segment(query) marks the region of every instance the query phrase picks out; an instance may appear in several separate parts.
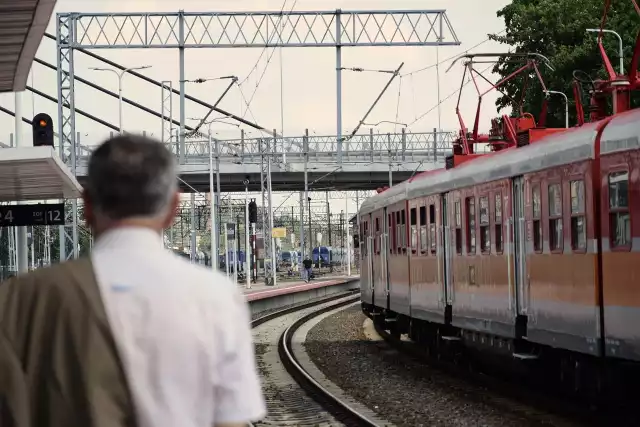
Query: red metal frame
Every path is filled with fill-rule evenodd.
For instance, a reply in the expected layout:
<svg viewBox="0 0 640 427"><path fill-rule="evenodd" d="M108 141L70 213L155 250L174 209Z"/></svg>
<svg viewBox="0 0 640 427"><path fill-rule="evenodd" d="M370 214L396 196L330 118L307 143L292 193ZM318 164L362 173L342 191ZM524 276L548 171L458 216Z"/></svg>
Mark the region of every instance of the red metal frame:
<svg viewBox="0 0 640 427"><path fill-rule="evenodd" d="M540 59L551 69L549 62L544 56L532 53L522 54L500 54L483 53L462 55L454 61L449 69L460 59L466 58L465 67L456 106L456 113L460 126L459 138L454 144L454 155L474 155L474 143L488 143L492 148L492 152L515 146L517 142L517 137L519 133L538 127L532 115L524 112L522 108L528 85L529 76L525 72L532 69L541 85L542 92L546 92L547 88L538 67ZM479 123L483 97L493 90L498 90L504 95L510 98L508 94L500 90L501 86L523 73L525 76L522 93L519 101L512 100L514 104L514 109L519 113L518 117L512 118L505 115L501 117L501 123L497 120L492 120L492 129L490 134L479 134ZM474 68L474 59L478 57L495 59L481 62L497 62L498 58L507 55L514 58L522 57L526 61L516 70L496 83L493 83L480 72ZM470 135L460 111L460 105L462 90L468 73L474 84L478 97L478 104L472 133ZM482 92L475 77L479 77L492 86L488 89ZM546 123L547 103L545 100L540 116L542 123ZM514 62L512 58L509 62Z"/></svg>
<svg viewBox="0 0 640 427"><path fill-rule="evenodd" d="M605 6L598 36L598 49L602 58L604 67L608 76L608 80L599 80L594 82L595 90L591 90L590 109L590 113L589 118L591 122L601 120L608 116L606 112L607 98L611 95L613 103L613 114L621 113L630 109L630 91L640 89L640 79L638 75L638 66L640 62L640 30L638 33L630 66L626 75L617 74L604 48L602 41L603 33L607 20L608 13L611 7L612 0L605 0ZM578 125L584 124L584 111L577 90L577 81L574 85L574 95L576 102L576 111L578 118ZM640 7L636 0L631 0L636 12L640 17Z"/></svg>

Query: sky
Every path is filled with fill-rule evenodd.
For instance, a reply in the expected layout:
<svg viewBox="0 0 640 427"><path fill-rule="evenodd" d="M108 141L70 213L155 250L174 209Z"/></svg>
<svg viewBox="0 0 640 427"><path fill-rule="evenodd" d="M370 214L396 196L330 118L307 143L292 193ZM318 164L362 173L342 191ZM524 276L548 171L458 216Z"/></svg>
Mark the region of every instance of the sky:
<svg viewBox="0 0 640 427"><path fill-rule="evenodd" d="M447 131L457 131L459 127L455 107L462 76L461 63L446 72L451 62L442 60L454 57L482 43L470 52L505 52L507 47L487 40L487 34L501 32L505 26L495 13L510 1L503 0L287 0L283 10L311 11L328 10L381 10L444 9L462 45L451 47L409 47L343 48L342 67L359 67L370 70L394 70L403 62L402 77L394 81L369 117L367 123L387 121L409 124L410 132L430 132L439 127ZM234 75L244 82L239 89L235 86L222 101L219 107L258 123L268 129L276 129L286 136L298 136L308 130L312 135L336 135L336 89L335 50L331 48L237 49L202 49L186 50L186 80ZM232 11L281 11L283 0L105 0L58 0L56 12L177 12L178 7L189 12ZM360 73L345 71L343 75L343 134L350 133L362 118L389 79L389 74L370 72ZM95 49L95 53L128 67L151 66L140 72L159 81L171 81L175 88L179 87L178 49ZM118 101L76 81L76 106L118 126ZM126 75L123 80L124 96L158 111L163 107L161 89ZM75 53L75 74L114 92L119 89L115 73L95 71L89 68L107 66L80 53ZM143 131L160 138L161 124L160 119L124 104L123 126L126 131ZM75 124L83 145L96 145L108 137L110 130L78 115ZM56 72L34 63L28 84L52 96L57 96ZM22 95L23 115L29 118L40 112L49 113L57 123L57 105L27 91ZM228 83L221 79L200 84L188 83L186 92L214 104ZM256 130L220 122L210 125L213 136L223 139L239 139L240 129L245 129L249 137L260 135ZM467 125L472 126L478 97L472 84L463 89L460 108ZM487 130L491 120L496 114L494 91L483 97L481 128ZM56 61L56 43L44 38L36 56L55 65ZM9 143L9 133L14 132L14 119L0 113L0 142ZM201 119L208 111L204 108L189 102L186 106L186 118ZM0 105L14 110L14 94L0 94ZM440 99L444 100L438 109L438 80L435 68L417 71L436 63L440 58ZM386 133L395 131L399 125L383 123L374 127L374 132ZM179 97L173 96L173 116L179 120ZM30 140L30 128L24 122L21 131L25 139ZM56 15L49 22L48 32L55 35ZM275 206L287 197L278 195L274 200ZM251 100L248 111L241 95ZM369 126L364 126L360 131L369 133ZM356 206L353 201L348 209L353 212ZM486 76L495 81L496 77L487 72Z"/></svg>
<svg viewBox="0 0 640 427"><path fill-rule="evenodd" d="M311 134L336 135L336 94L335 51L331 48L288 48L265 51L260 60L262 48L240 49L194 49L186 51L186 80L236 74L243 83L241 88L247 100L255 90L249 111L244 107L240 90L235 86L221 103L220 107L290 136L300 135L308 128ZM442 60L459 54L485 40L488 33L500 32L505 27L495 13L509 1L502 0L297 0L294 10L325 10L446 9L448 17L462 45L454 47L414 47L344 48L342 58L343 66L379 70L394 70L403 61L402 78L395 80L366 122L390 121L411 124L409 131L421 132L440 127L445 130L457 130L458 122L454 112L457 95L443 101L438 112L438 87L435 69L412 73L435 63L437 55ZM389 74L368 72L360 73L345 71L343 75L343 132L348 133L356 126L389 79ZM95 52L127 67L150 65L141 73L158 80L170 81L178 88L179 68L177 49L127 49L99 50ZM55 12L176 12L178 2L171 0L59 0ZM178 7L186 11L280 11L284 0L181 0ZM76 82L76 106L118 126L118 100ZM129 75L123 78L123 95L159 112L161 105L161 90ZM117 78L114 73L94 71L89 68L106 65L76 52L75 74L117 93ZM145 131L160 136L160 120L125 104L123 126L128 131ZM99 143L108 135L109 129L79 116L75 122L83 144L92 145ZM35 63L29 84L53 96L57 95L55 71ZM450 61L440 66L440 91L442 100L456 91L461 84L462 66L458 65L446 73ZM226 81L216 80L200 84L187 83L187 91L210 103L214 103L226 86ZM24 116L46 111L57 120L57 105L26 91L23 97ZM478 97L472 84L463 90L461 110L466 121L472 124ZM492 91L483 101L482 123L485 130L496 113L494 105L496 94ZM220 138L238 138L240 128L226 123L215 123L210 130ZM44 38L36 57L55 64L55 42ZM13 131L13 118L0 114L0 141L7 142L9 133ZM197 105L186 103L186 118L200 118L208 111ZM493 42L487 42L472 51L501 52L507 48ZM0 94L0 104L13 110L14 94ZM399 125L384 123L374 128L374 132L387 133ZM173 97L173 115L178 118L178 96ZM49 25L49 33L55 33L55 15ZM287 0L284 10L290 10L296 0ZM28 138L29 129L25 123L21 132ZM257 131L245 128L253 136Z"/></svg>

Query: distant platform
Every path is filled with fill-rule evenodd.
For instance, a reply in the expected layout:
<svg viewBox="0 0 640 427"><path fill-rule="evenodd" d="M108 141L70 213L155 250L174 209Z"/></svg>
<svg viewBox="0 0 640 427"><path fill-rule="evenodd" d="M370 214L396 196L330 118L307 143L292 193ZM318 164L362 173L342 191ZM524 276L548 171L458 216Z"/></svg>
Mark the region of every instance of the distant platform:
<svg viewBox="0 0 640 427"><path fill-rule="evenodd" d="M258 300L266 299L303 292L320 288L332 287L338 285L360 281L358 275L352 276L338 276L316 279L308 283L302 281L284 282L280 282L274 287L261 284L252 284L252 289L244 289L247 301L251 302Z"/></svg>
<svg viewBox="0 0 640 427"><path fill-rule="evenodd" d="M82 187L69 169L58 156L53 147L25 147L23 148L0 148L0 201L20 201L62 199L75 199L81 197Z"/></svg>

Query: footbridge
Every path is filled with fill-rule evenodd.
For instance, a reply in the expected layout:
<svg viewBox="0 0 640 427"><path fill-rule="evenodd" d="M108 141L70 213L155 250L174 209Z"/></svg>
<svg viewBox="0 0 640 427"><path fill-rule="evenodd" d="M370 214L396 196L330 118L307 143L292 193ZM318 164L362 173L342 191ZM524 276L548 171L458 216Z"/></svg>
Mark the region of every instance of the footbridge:
<svg viewBox="0 0 640 427"><path fill-rule="evenodd" d="M451 132L408 133L404 131L399 133L374 134L372 129L368 134L359 134L342 143L342 156L338 156L338 142L335 136L306 135L298 137L243 138L228 140L194 140L186 141L182 150L180 141L167 143L168 148L176 155L184 192L210 192L210 170L217 174L221 192L235 192L245 190L243 179L249 177L249 191L261 191L261 164L271 160L271 179L272 191L302 191L305 187L305 180L317 190L370 190L407 179L417 172L443 167L445 156L451 153L451 144L455 134ZM84 182L92 146L81 143L76 154L76 174L80 182Z"/></svg>

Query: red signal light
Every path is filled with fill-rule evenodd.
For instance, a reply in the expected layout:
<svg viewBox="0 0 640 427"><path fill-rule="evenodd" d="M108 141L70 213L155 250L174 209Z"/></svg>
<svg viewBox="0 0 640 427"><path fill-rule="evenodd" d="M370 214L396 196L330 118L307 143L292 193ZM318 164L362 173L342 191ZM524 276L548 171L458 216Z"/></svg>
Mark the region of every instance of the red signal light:
<svg viewBox="0 0 640 427"><path fill-rule="evenodd" d="M47 122L45 120L41 120L40 119L39 124L41 127L45 127L47 126Z"/></svg>

